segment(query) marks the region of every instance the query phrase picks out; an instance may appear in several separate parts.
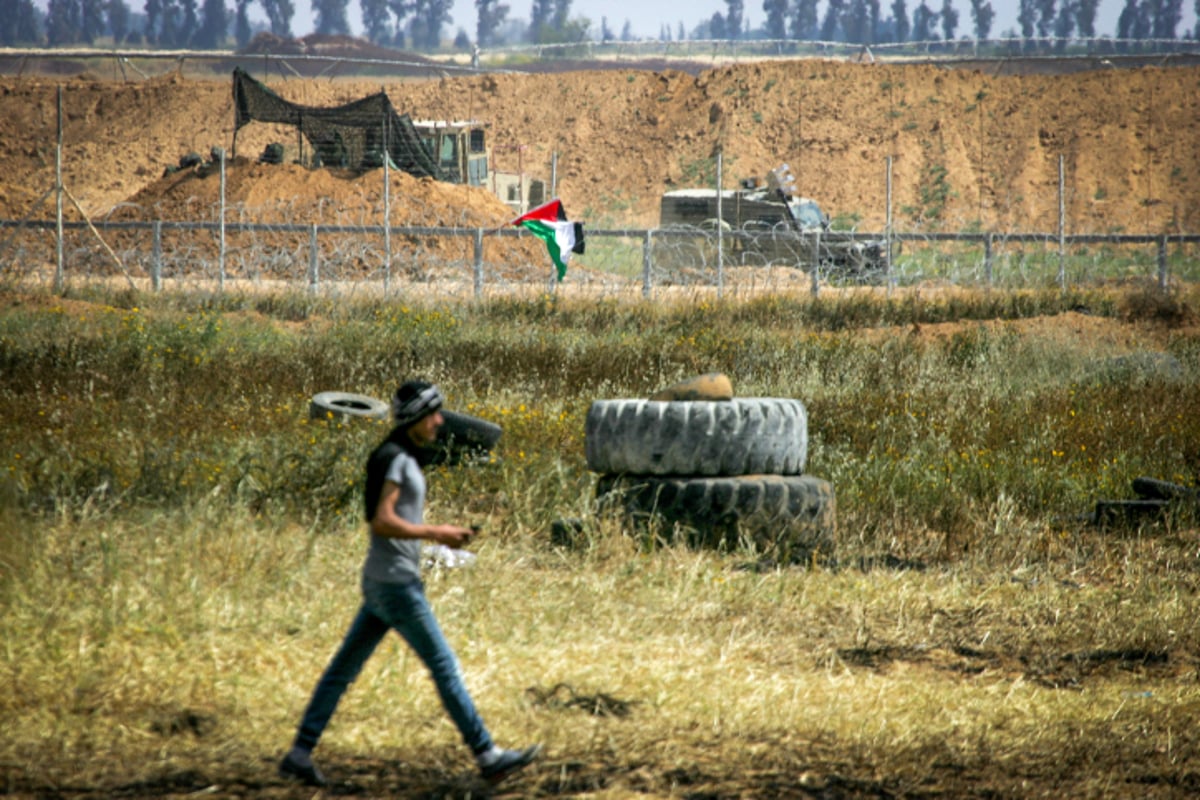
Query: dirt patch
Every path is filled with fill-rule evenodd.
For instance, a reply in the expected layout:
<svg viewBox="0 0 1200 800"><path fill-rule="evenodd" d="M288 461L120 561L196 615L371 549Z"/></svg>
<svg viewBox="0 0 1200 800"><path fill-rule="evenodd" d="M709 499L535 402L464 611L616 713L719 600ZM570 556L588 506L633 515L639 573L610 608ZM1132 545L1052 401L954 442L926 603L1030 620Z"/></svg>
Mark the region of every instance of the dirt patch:
<svg viewBox="0 0 1200 800"><path fill-rule="evenodd" d="M968 331L984 332L990 335L1013 334L1023 339L1032 338L1051 344L1057 343L1067 347L1074 347L1085 341L1092 345L1105 345L1113 352L1125 352L1166 345L1173 332L1169 329L1148 325L1131 323L1109 317L1099 316L1078 312L1067 312L1062 314L1010 320L988 320L917 324L910 326L865 330L860 333L868 338L879 342L899 336L908 336L932 343L944 343Z"/></svg>

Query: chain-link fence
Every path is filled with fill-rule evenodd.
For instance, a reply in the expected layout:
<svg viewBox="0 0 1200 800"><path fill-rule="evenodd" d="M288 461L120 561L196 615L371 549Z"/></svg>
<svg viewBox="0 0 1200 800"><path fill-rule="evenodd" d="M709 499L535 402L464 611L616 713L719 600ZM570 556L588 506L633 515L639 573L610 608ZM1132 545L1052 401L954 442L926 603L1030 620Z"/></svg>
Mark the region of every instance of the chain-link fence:
<svg viewBox="0 0 1200 800"><path fill-rule="evenodd" d="M1007 289L1092 286L1133 281L1166 289L1175 283L1200 281L1200 235L1068 234L1063 213L1056 232L920 231L917 226L881 232L802 227L795 220L766 224L761 213L736 226L716 219L651 229L588 228L586 253L574 260L565 282L559 285L544 247L518 227L481 228L463 208L450 214L411 195L404 198L406 219L442 219L436 226L388 225L389 205L342 209L335 202L314 212L307 198L276 202L269 208L253 208L224 199L225 156L217 149L216 161L195 168L220 170L222 195L216 204L188 203L182 214L187 220L154 218L159 209L120 204L104 219L83 220L80 212L50 219L0 220L0 280L47 285L59 290L74 282L115 279L149 291L170 287L211 289L288 287L319 291L419 291L478 298L496 292L581 290L649 297L659 290L690 289L723 292L803 291L818 295L824 288L953 286ZM739 220L742 208L733 203L720 212L722 220Z"/></svg>
<svg viewBox="0 0 1200 800"><path fill-rule="evenodd" d="M959 234L893 234L833 233L812 236L789 230L729 231L680 226L669 229L588 230L586 254L573 260L564 283L557 285L546 250L519 229L196 222L62 222L40 221L0 221L0 277L55 288L93 280L118 280L149 291L175 287L211 290L287 287L329 292L379 291L401 293L418 290L467 298L520 290L586 291L652 297L659 290L685 287L735 293L786 290L819 293L827 287L868 286L888 288L947 285L1004 289L1093 286L1133 280L1166 288L1179 282L1200 282L1200 236L1087 236ZM891 242L878 261L865 265L848 263L838 255L846 244L872 244ZM534 246L512 247L520 239Z"/></svg>

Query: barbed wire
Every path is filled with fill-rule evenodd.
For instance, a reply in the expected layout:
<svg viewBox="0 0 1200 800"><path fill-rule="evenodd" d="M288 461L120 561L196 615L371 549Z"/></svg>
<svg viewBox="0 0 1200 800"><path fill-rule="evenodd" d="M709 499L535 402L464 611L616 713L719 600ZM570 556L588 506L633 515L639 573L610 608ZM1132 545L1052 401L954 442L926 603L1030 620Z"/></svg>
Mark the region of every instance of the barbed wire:
<svg viewBox="0 0 1200 800"><path fill-rule="evenodd" d="M650 296L663 289L700 287L736 291L819 291L836 287L904 287L932 285L1018 289L1099 285L1136 279L1162 288L1200 281L1200 235L1177 235L930 233L883 234L833 231L815 236L785 229L716 231L690 226L675 226L669 229L624 229L588 231L588 250L572 262L564 287ZM518 290L556 290L551 266L543 248L522 230L392 226L393 250L385 252L383 226L141 221L62 222L62 267L57 267L56 221L0 221L0 282L62 285L68 281L119 280L155 291L165 286L282 287L341 292L419 289L466 297ZM521 251L505 245L506 240L536 245Z"/></svg>
<svg viewBox="0 0 1200 800"><path fill-rule="evenodd" d="M946 64L983 59L1001 62L1016 57L1032 64L1042 60L1081 61L1104 57L1114 66L1124 62L1139 63L1149 58L1166 59L1163 63L1200 61L1200 39L1128 39L1098 36L1061 38L1045 37L968 38L906 42L855 43L819 40L773 39L685 39L670 41L655 39L563 42L479 48L471 52L435 53L416 58L399 53L396 58L338 53L256 53L234 50L145 49L80 47L60 48L0 47L0 73L5 60L12 59L24 70L30 60L55 59L111 59L136 71L139 63L158 61L171 62L179 69L186 61L232 63L314 64L328 68L350 66L452 74L487 72L523 72L529 69L500 63L522 58L545 60L569 58L592 59L659 56L665 58L703 59L714 65L746 59L817 57L877 62L931 61Z"/></svg>

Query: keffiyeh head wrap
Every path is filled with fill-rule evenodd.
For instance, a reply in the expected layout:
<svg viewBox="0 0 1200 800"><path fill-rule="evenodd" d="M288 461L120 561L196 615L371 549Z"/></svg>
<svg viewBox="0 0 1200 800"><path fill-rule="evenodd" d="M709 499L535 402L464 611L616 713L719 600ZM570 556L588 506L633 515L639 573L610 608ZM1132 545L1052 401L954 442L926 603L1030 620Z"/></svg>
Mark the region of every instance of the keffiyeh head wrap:
<svg viewBox="0 0 1200 800"><path fill-rule="evenodd" d="M444 397L437 386L429 382L418 380L412 380L406 382L398 388L392 399L392 414L396 426L406 429L441 408L444 402Z"/></svg>

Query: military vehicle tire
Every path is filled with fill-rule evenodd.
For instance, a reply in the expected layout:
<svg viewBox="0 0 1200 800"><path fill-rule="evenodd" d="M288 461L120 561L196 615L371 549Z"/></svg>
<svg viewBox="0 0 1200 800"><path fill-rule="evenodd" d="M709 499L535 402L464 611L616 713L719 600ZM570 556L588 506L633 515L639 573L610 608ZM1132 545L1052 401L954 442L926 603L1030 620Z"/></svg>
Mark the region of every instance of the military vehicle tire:
<svg viewBox="0 0 1200 800"><path fill-rule="evenodd" d="M593 401L585 421L585 453L588 469L601 474L717 476L761 474L800 475L805 468L807 449L807 419L805 407L799 400L784 398L737 398L727 401L653 401L633 399Z"/></svg>

